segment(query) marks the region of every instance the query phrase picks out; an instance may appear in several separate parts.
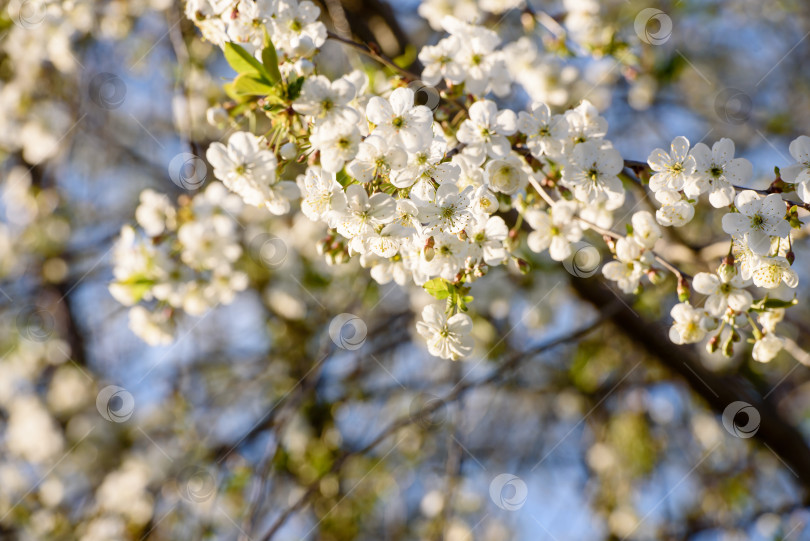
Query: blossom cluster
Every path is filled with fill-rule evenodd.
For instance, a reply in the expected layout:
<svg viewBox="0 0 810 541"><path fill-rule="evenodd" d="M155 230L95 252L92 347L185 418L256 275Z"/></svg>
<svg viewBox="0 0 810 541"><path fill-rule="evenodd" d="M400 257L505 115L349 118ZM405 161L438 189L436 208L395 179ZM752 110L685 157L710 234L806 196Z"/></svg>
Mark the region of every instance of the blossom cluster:
<svg viewBox="0 0 810 541"><path fill-rule="evenodd" d="M237 129L225 143L212 143L206 155L216 177L247 206L263 208L276 216L298 211L327 230L317 249L331 265L356 257L377 282L421 287L442 303L426 306L417 329L432 354L453 360L469 356L474 349L468 312L470 285L494 267L512 262L521 271L528 269L523 246L571 266L587 234L604 238L613 260L602 266L602 275L627 295L639 291L645 281L657 285L674 274L680 302L672 310L674 343L695 343L714 331L707 348L730 355L743 330L751 329L756 360L769 361L779 349L774 327L790 301L755 297L755 288L797 287L798 277L792 269L791 228L801 227L797 207L783 196L795 190L802 200L810 196L810 137L797 138L789 149L796 160L768 190L748 190L754 171L749 161L735 156L734 142L724 138L709 146L677 136L669 150L655 149L644 166L630 167L608 138L608 122L588 99L564 111L556 100L534 101L522 112L500 107L494 99L509 94L522 77L510 65L508 49L530 54L534 44L512 44L503 49L497 32L448 16L430 22L448 34L420 51L422 84L436 85L440 103L421 104L407 74L371 84L367 73L357 70L331 80L313 58L328 36L315 6L307 1L254 2L246 0L227 6L208 0L190 0L186 11L207 39L225 48L226 58L239 75L226 89L233 102L213 116L227 118ZM147 191L137 216L148 238L141 239L125 228L117 258L115 296L128 304L152 297L165 305L197 314L245 287L245 281L229 264L239 256L231 220L190 207L188 217L174 211L165 199ZM729 253L715 273L700 272L692 280L655 251L666 246L666 229L686 226L693 218L702 198L725 213L721 221L729 243ZM628 187L651 192L659 208L627 213L626 234L613 232L614 214L628 202ZM239 120L255 111L266 114L271 129L262 134L240 127ZM690 301L692 290L706 297L702 307ZM206 192L221 198L221 185Z"/></svg>
<svg viewBox="0 0 810 541"><path fill-rule="evenodd" d="M120 303L132 307L129 312L130 329L150 345L170 343L174 335L173 311L179 309L190 315L201 315L216 305L230 303L236 292L244 290L248 283L246 274L234 268L234 263L242 253L236 221L232 216L238 212L243 203L218 183L211 183L202 193L180 208L173 206L166 195L149 190L142 192L135 216L140 229L124 226L114 248L114 280L108 289Z"/></svg>
<svg viewBox="0 0 810 541"><path fill-rule="evenodd" d="M205 38L220 46L227 42L238 42L251 52L262 48L266 30L278 47L291 56L309 56L326 41L326 26L318 20L320 9L312 1L277 0L225 2L210 0L188 0L185 10L186 16L196 24Z"/></svg>

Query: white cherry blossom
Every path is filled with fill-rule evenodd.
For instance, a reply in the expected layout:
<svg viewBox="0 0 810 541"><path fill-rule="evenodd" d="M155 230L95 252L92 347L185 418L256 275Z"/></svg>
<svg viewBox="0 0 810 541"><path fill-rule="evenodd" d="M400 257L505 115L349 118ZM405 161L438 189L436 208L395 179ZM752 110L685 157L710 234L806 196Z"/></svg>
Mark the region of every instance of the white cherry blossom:
<svg viewBox="0 0 810 541"><path fill-rule="evenodd" d="M510 156L504 159L493 160L487 163L486 170L489 182L489 187L494 191L506 194L513 194L525 186L528 181L528 176L524 168L524 164L517 156Z"/></svg>
<svg viewBox="0 0 810 541"><path fill-rule="evenodd" d="M283 214L289 207L289 198L295 198L294 183L282 184L277 190L273 189L276 179L277 158L266 148L264 139L247 132L236 132L229 138L227 147L217 142L211 144L206 154L208 161L213 165L215 176L231 190L241 196L245 203L255 206L266 206L273 209L275 213Z"/></svg>
<svg viewBox="0 0 810 541"><path fill-rule="evenodd" d="M499 111L495 103L488 100L484 100L473 103L469 110L469 118L463 122L456 136L458 140L466 145L463 152L482 162L485 156L492 158L505 158L511 153L511 145L507 137L515 133L517 129L517 118L514 112L508 109Z"/></svg>
<svg viewBox="0 0 810 541"><path fill-rule="evenodd" d="M496 216L492 217L479 215L468 225L466 231L472 243L471 250L471 256L478 258L482 258L487 265L494 266L501 264L507 258L507 253L504 243L508 236L509 231L507 225L501 217Z"/></svg>
<svg viewBox="0 0 810 541"><path fill-rule="evenodd" d="M784 343L784 339L773 334L769 333L760 338L754 345L752 352L752 358L756 361L764 363L770 362L783 349Z"/></svg>
<svg viewBox="0 0 810 541"><path fill-rule="evenodd" d="M676 304L672 309L670 314L673 319L673 325L670 329L669 336L672 342L676 344L686 344L699 342L705 337L706 331L701 323L705 316L705 312L692 306L687 302Z"/></svg>
<svg viewBox="0 0 810 541"><path fill-rule="evenodd" d="M368 182L382 175L387 175L392 171L401 170L407 164L407 154L401 147L389 145L388 139L375 135L371 135L361 142L355 159L346 166L346 172L362 183Z"/></svg>
<svg viewBox="0 0 810 541"><path fill-rule="evenodd" d="M736 312L745 312L751 306L753 299L751 294L745 290L745 282L737 273L723 273L719 275L711 273L702 272L695 275L692 285L695 291L708 296L704 305L707 312L716 317L721 317L729 307Z"/></svg>
<svg viewBox="0 0 810 541"><path fill-rule="evenodd" d="M332 122L321 124L314 129L310 137L311 148L320 152L320 165L325 171L336 173L343 169L345 163L353 159L358 153L360 145L360 133L356 125L345 122Z"/></svg>
<svg viewBox="0 0 810 541"><path fill-rule="evenodd" d="M690 145L688 139L680 135L672 141L669 153L662 149L658 148L652 151L647 160L654 174L650 177L649 186L654 193L662 190L677 191L683 188L688 178L694 174L696 169L695 157L689 154Z"/></svg>
<svg viewBox="0 0 810 541"><path fill-rule="evenodd" d="M343 78L331 82L326 76L318 75L306 79L301 89L301 94L292 106L295 111L311 118L319 123L330 122L344 122L348 124L357 124L360 119L360 114L347 104L355 97L355 87Z"/></svg>
<svg viewBox="0 0 810 541"><path fill-rule="evenodd" d="M703 143L699 143L689 152L695 161L695 172L688 180L684 186L684 191L688 197L695 198L701 194L708 192L710 202L715 209L731 205L735 194L734 186L745 186L751 179L753 172L752 164L744 158L734 158L735 147L733 141L727 138L722 138L713 145L711 149Z"/></svg>
<svg viewBox="0 0 810 541"><path fill-rule="evenodd" d="M549 255L556 261L562 261L571 256L572 252L571 244L580 240L582 236L582 230L575 216L577 207L575 203L564 201L559 201L546 211L533 209L525 214L526 222L534 229L527 237L528 246L533 251L539 253L549 248Z"/></svg>
<svg viewBox="0 0 810 541"><path fill-rule="evenodd" d="M612 148L601 148L594 142L587 141L575 146L571 154L569 162L563 170L563 180L565 184L573 189L575 197L580 201L587 204L623 197L624 191L621 181L617 176L622 170L625 165L619 152Z"/></svg>
<svg viewBox="0 0 810 541"><path fill-rule="evenodd" d="M810 137L803 135L792 141L789 147L789 151L796 163L781 169L780 173L783 180L789 183L796 184L796 191L799 197L805 202L810 202Z"/></svg>
<svg viewBox="0 0 810 541"><path fill-rule="evenodd" d="M456 36L450 36L441 40L434 46L427 45L422 48L418 56L424 67L421 77L424 82L430 85L437 85L440 81L444 80L452 84L458 84L464 81L465 75L464 68L458 63L456 59L462 46L461 40Z"/></svg>
<svg viewBox="0 0 810 541"><path fill-rule="evenodd" d="M526 145L534 157L539 158L546 156L555 157L559 156L563 148L563 142L568 136L568 124L561 115L552 115L548 105L534 101L529 112L521 111L518 116L517 129L527 136Z"/></svg>
<svg viewBox="0 0 810 541"><path fill-rule="evenodd" d="M336 213L335 220L337 229L340 234L349 239L368 233L376 227L384 225L393 221L396 210L396 202L390 195L379 192L369 197L364 188L356 183L347 187L345 194L346 203L344 208L334 211Z"/></svg>
<svg viewBox="0 0 810 541"><path fill-rule="evenodd" d="M722 223L724 231L732 236L743 237L746 243L755 254L765 256L771 251L771 237L785 237L790 230L790 225L785 218L785 204L779 194L770 194L763 198L754 191L748 190L740 193L736 196L734 203L739 213L729 213L723 216Z"/></svg>
<svg viewBox="0 0 810 541"><path fill-rule="evenodd" d="M470 209L473 187L468 187L460 192L456 185L451 183L444 183L437 189L434 201L425 205L420 208L420 218L424 224L424 231L431 233L441 230L447 233L457 234L465 228L472 217Z"/></svg>
<svg viewBox="0 0 810 541"><path fill-rule="evenodd" d="M373 133L384 138L391 138L408 151L417 151L429 144L432 139L432 111L424 105L414 105L414 91L409 88L397 88L391 94L388 100L375 96L370 99L366 108L367 119L375 125Z"/></svg>
<svg viewBox="0 0 810 541"><path fill-rule="evenodd" d="M441 305L429 304L422 310L422 321L416 323L417 332L426 340L429 352L433 355L446 359L457 360L467 356L472 353L474 342L470 335L472 328L472 320L468 315L460 313L455 314L448 318Z"/></svg>
<svg viewBox="0 0 810 541"><path fill-rule="evenodd" d="M278 0L277 9L274 17L270 20L272 28L271 36L273 43L290 56L308 56L324 44L327 34L325 25L318 20L320 9L312 2L308 0Z"/></svg>
<svg viewBox="0 0 810 541"><path fill-rule="evenodd" d="M788 287L793 288L797 287L799 279L797 273L793 270L785 257L779 256L774 257L765 257L759 258L757 264L751 274L754 285L768 289L773 289L779 286L783 281Z"/></svg>

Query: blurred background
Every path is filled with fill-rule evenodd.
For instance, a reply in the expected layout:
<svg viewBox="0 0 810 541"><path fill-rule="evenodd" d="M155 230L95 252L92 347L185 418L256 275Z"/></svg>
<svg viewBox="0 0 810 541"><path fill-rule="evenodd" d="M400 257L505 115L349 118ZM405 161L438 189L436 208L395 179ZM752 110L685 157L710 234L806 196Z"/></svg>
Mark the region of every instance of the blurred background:
<svg viewBox="0 0 810 541"><path fill-rule="evenodd" d="M431 298L413 286L377 285L357 262L328 266L314 248L326 232L301 216L276 217L237 205L228 208L244 251L236 264L250 284L230 302L178 320L174 342L150 347L129 330L128 310L109 294L114 243L123 225L133 223L142 189L164 193L181 208L217 192L206 191L214 176L202 160L208 144L228 135L206 121L206 109L225 99L220 85L232 75L218 48L202 40L176 1L13 0L0 14L0 539L106 540L265 539L573 540L628 539L757 540L810 539L810 380L806 356L782 353L769 365L754 363L744 342L730 359L670 343L666 336L674 284L648 289L636 298L624 298L598 278L574 278L563 266L525 251L533 271L497 268L473 287L476 351L470 361L454 363L430 357L413 331L413 315ZM759 188L773 181L773 167L789 165L788 142L810 132L810 5L800 0L636 2L485 0L323 0L320 18L337 34L377 44L382 52L416 72L418 49L441 38L440 16L448 12L499 31L516 86L501 104L519 109L532 100L545 101L558 112L589 98L610 121L608 136L626 159L641 160L679 135L709 144L728 136L754 165ZM716 212L698 213L668 257L691 273L716 267L726 250ZM800 300L779 330L810 349L806 238L794 240ZM333 77L369 61L330 39L319 55ZM650 202L640 192L625 208Z"/></svg>

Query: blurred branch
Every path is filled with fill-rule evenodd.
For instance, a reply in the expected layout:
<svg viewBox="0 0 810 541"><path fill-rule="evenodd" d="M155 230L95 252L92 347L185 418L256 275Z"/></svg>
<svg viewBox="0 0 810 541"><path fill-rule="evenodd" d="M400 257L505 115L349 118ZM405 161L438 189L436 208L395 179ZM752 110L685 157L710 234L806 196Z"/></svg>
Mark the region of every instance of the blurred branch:
<svg viewBox="0 0 810 541"><path fill-rule="evenodd" d="M329 38L347 45L377 61L399 73L404 77L410 80L417 80L419 77L415 74L398 66L395 62L383 54L376 45L372 43L366 44L342 37L330 31L327 34Z"/></svg>
<svg viewBox="0 0 810 541"><path fill-rule="evenodd" d="M746 402L754 406L761 415L762 421L755 438L774 451L795 475L799 484L805 489L805 503L810 497L810 448L800 432L780 416L773 401L757 393L748 379L738 376L721 376L705 368L693 348L673 345L662 327L638 317L628 305L622 304L611 318L613 323L626 335L669 369L683 378L697 395L701 396L716 413L722 415L727 406L736 401ZM576 292L585 300L600 309L616 302L615 294L599 281L573 278L571 283Z"/></svg>
<svg viewBox="0 0 810 541"><path fill-rule="evenodd" d="M612 302L605 306L596 320L570 333L543 343L524 351L517 352L506 357L490 375L458 385L443 398L431 401L421 409L393 421L376 437L368 444L358 449L345 452L335 460L329 471L318 477L299 498L296 502L283 511L266 533L259 538L262 541L269 541L273 537L292 515L305 507L311 498L319 489L321 481L326 475L339 471L350 456L367 454L399 430L431 415L459 399L470 390L496 380L526 360L561 345L575 341L590 333L613 315L621 307L615 297Z"/></svg>

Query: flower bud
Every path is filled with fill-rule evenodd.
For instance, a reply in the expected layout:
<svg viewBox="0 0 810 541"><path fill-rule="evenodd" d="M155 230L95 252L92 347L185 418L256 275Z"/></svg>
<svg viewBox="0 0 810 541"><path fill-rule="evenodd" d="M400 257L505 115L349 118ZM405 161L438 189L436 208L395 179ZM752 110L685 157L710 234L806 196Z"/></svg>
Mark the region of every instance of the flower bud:
<svg viewBox="0 0 810 541"><path fill-rule="evenodd" d="M711 354L716 352L719 348L719 336L715 335L707 342L706 347L707 352Z"/></svg>
<svg viewBox="0 0 810 541"><path fill-rule="evenodd" d="M731 336L726 340L723 345L722 352L723 356L727 357L731 357L734 352L733 341Z"/></svg>
<svg viewBox="0 0 810 541"><path fill-rule="evenodd" d="M432 236L426 240L424 249L423 250L424 256L427 261L431 261L435 254L434 249L435 241Z"/></svg>
<svg viewBox="0 0 810 541"><path fill-rule="evenodd" d="M700 319L700 324L701 328L708 332L715 330L719 326L719 322L716 318L707 316Z"/></svg>
<svg viewBox="0 0 810 541"><path fill-rule="evenodd" d="M680 302L687 302L690 297L690 288L687 280L680 276L678 280L677 290L678 298Z"/></svg>
<svg viewBox="0 0 810 541"><path fill-rule="evenodd" d="M723 282L728 282L735 276L737 272L736 268L733 263L733 257L731 264L726 263L726 257L718 268L717 272L719 276Z"/></svg>
<svg viewBox="0 0 810 541"><path fill-rule="evenodd" d="M516 263L520 272L523 274L527 274L530 270L530 264L525 260L521 258L515 258Z"/></svg>
<svg viewBox="0 0 810 541"><path fill-rule="evenodd" d="M665 276L659 269L651 268L646 273L648 278L653 285L659 285L665 281Z"/></svg>
<svg viewBox="0 0 810 541"><path fill-rule="evenodd" d="M209 108L206 112L206 118L208 123L212 126L216 127L220 127L226 124L229 118L227 111L223 108L218 106Z"/></svg>
<svg viewBox="0 0 810 541"><path fill-rule="evenodd" d="M292 142L288 142L280 147L280 155L283 159L288 160L292 160L298 156L298 149L296 144Z"/></svg>

